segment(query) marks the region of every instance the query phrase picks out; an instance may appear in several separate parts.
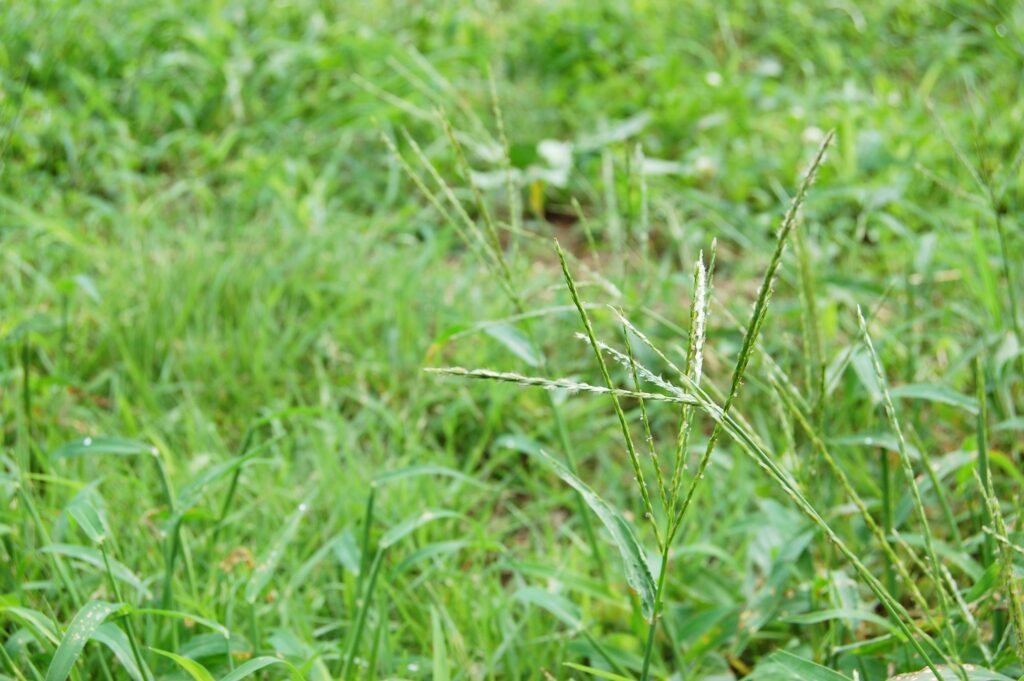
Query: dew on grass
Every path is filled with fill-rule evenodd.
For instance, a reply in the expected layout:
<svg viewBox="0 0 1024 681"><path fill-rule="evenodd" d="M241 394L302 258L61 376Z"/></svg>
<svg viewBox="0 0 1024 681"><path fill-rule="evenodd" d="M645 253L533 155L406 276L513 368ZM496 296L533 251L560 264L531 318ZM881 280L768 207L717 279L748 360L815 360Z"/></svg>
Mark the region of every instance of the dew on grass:
<svg viewBox="0 0 1024 681"><path fill-rule="evenodd" d="M86 437L83 441L83 446L87 446L85 447L91 446L92 442L92 438L90 437Z"/></svg>

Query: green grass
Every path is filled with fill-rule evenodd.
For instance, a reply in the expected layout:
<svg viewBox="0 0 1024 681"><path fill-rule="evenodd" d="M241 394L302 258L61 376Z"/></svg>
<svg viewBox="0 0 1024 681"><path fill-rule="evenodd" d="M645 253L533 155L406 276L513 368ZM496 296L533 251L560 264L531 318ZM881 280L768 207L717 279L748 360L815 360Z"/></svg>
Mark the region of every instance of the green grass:
<svg viewBox="0 0 1024 681"><path fill-rule="evenodd" d="M674 2L506 3L126 2L0 1L0 679L483 679L606 678L875 680L932 666L945 678L1023 678L1022 489L1024 186L1024 5L1011 2ZM798 212L786 213L829 130L835 135Z"/></svg>

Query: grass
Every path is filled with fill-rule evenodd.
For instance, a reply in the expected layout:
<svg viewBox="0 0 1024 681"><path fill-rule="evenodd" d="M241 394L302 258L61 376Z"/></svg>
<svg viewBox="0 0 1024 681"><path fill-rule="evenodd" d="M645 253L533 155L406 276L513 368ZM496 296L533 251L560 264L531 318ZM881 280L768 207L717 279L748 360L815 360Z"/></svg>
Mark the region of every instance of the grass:
<svg viewBox="0 0 1024 681"><path fill-rule="evenodd" d="M46 1L0 5L0 679L154 679L879 679L929 668L946 680L1024 677L1021 508L1024 359L1021 343L1024 9L1015 2L830 4L796 2L496 3L147 3Z"/></svg>

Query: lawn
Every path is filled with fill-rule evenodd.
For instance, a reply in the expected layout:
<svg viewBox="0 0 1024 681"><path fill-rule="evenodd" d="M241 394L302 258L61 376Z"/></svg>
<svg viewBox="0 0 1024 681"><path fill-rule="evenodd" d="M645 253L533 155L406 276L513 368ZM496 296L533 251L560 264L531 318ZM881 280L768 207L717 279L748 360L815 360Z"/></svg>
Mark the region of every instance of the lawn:
<svg viewBox="0 0 1024 681"><path fill-rule="evenodd" d="M888 680L1024 678L1024 318L1024 3L996 0L748 1L426 2L0 0L0 680L466 679Z"/></svg>

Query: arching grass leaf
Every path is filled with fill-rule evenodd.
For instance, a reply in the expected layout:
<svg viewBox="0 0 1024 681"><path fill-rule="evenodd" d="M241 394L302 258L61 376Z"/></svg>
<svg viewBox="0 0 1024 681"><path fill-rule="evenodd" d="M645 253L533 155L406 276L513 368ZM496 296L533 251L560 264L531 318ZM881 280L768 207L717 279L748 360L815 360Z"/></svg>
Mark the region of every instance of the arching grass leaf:
<svg viewBox="0 0 1024 681"><path fill-rule="evenodd" d="M120 603L113 603L97 600L88 602L77 612L64 634L46 673L45 681L64 681L68 676L74 664L80 655L87 641L91 639L94 633L110 615L122 609L124 605Z"/></svg>
<svg viewBox="0 0 1024 681"><path fill-rule="evenodd" d="M131 645L127 636L123 630L112 622L105 622L92 633L92 639L108 647L112 651L125 672L135 681L146 681L152 676L148 669L143 670L139 668L131 649Z"/></svg>
<svg viewBox="0 0 1024 681"><path fill-rule="evenodd" d="M746 678L751 680L768 681L851 681L848 677L811 661L797 656L786 651L778 651L759 664L751 675Z"/></svg>
<svg viewBox="0 0 1024 681"><path fill-rule="evenodd" d="M635 681L628 677L603 670L571 662L564 662L563 666L576 670L597 678L606 679L609 681Z"/></svg>
<svg viewBox="0 0 1024 681"><path fill-rule="evenodd" d="M249 660L228 674L222 677L221 681L239 681L267 667L275 665L282 665L287 667L291 670L293 678L301 680L301 676L295 667L283 659L267 656L263 656Z"/></svg>
<svg viewBox="0 0 1024 681"><path fill-rule="evenodd" d="M517 600L526 604L537 606L545 610L570 627L574 632L583 628L581 613L578 607L562 595L537 587L522 587L513 594L513 599Z"/></svg>
<svg viewBox="0 0 1024 681"><path fill-rule="evenodd" d="M251 579L248 584L245 591L245 599L251 603L257 599L272 577L285 550L294 537L302 520L305 516L309 509L309 503L302 502L288 520L285 527L272 544L269 550L258 560Z"/></svg>
<svg viewBox="0 0 1024 681"><path fill-rule="evenodd" d="M542 450L534 455L555 471L562 480L577 491L606 527L621 555L628 583L639 595L644 616L648 621L653 617L655 601L655 587L645 553L639 542L631 525L616 511L589 487L563 465Z"/></svg>
<svg viewBox="0 0 1024 681"><path fill-rule="evenodd" d="M117 437L85 437L65 444L52 451L50 455L51 460L66 458L78 458L88 456L104 455L123 456L152 455L156 452L153 446L138 441Z"/></svg>
<svg viewBox="0 0 1024 681"><path fill-rule="evenodd" d="M88 564L101 570L105 569L102 555L99 550L84 546L65 544L51 544L38 549L41 553L61 555ZM112 558L108 558L113 576L135 589L146 598L151 598L152 594L139 577L134 574L128 567Z"/></svg>
<svg viewBox="0 0 1024 681"><path fill-rule="evenodd" d="M96 482L82 489L72 500L65 509L67 513L90 540L97 544L102 544L110 533L109 525L107 521L103 502L96 489Z"/></svg>
<svg viewBox="0 0 1024 681"><path fill-rule="evenodd" d="M894 398L915 399L940 403L958 407L972 414L977 414L979 407L977 400L942 385L917 383L904 385L892 389L891 394Z"/></svg>
<svg viewBox="0 0 1024 681"><path fill-rule="evenodd" d="M432 638L433 648L432 675L433 681L450 681L450 673L448 657L442 621L439 613L436 608L431 608Z"/></svg>
<svg viewBox="0 0 1024 681"><path fill-rule="evenodd" d="M15 606L0 606L0 616L6 616L20 623L33 633L39 641L48 641L55 646L59 646L60 640L56 625L47 615L32 609Z"/></svg>
<svg viewBox="0 0 1024 681"><path fill-rule="evenodd" d="M143 615L154 615L171 619L186 621L201 625L212 630L225 639L231 638L231 633L224 625L205 617L186 612L152 608L133 608L132 613Z"/></svg>
<svg viewBox="0 0 1024 681"><path fill-rule="evenodd" d="M518 328L510 324L499 324L485 328L485 333L495 339L516 356L529 366L534 367L539 366L541 361L538 353L524 333Z"/></svg>
<svg viewBox="0 0 1024 681"><path fill-rule="evenodd" d="M408 518L392 528L381 537L379 546L383 549L392 546L417 529L433 521L448 518L462 518L462 515L451 511L427 509Z"/></svg>
<svg viewBox="0 0 1024 681"><path fill-rule="evenodd" d="M449 477L482 488L487 488L489 485L459 471L443 466L432 464L423 464L408 467L380 474L373 479L373 484L377 486L386 483L413 477L424 476L432 476Z"/></svg>
<svg viewBox="0 0 1024 681"><path fill-rule="evenodd" d="M189 674L194 681L215 681L214 677L204 666L197 662L188 658L166 651L154 648L149 648L152 652L172 660L183 670Z"/></svg>

